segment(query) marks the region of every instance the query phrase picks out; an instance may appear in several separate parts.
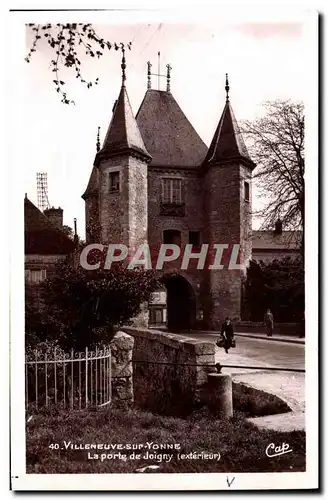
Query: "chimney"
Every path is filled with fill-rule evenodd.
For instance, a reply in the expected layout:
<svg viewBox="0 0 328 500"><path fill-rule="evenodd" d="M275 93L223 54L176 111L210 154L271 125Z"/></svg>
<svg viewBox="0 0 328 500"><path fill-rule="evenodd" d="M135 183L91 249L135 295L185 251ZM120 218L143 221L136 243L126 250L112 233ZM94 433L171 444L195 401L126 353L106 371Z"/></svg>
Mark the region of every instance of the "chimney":
<svg viewBox="0 0 328 500"><path fill-rule="evenodd" d="M282 221L278 218L275 224L275 228L274 233L276 235L281 235L282 233Z"/></svg>
<svg viewBox="0 0 328 500"><path fill-rule="evenodd" d="M63 209L59 207L60 208L50 207L52 208L45 209L43 213L56 228L61 229L63 228Z"/></svg>

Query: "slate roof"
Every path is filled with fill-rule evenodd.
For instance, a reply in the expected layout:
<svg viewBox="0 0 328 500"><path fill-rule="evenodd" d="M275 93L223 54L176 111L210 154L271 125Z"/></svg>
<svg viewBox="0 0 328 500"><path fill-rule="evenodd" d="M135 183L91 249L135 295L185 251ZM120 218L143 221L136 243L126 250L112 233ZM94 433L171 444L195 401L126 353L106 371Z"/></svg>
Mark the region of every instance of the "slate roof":
<svg viewBox="0 0 328 500"><path fill-rule="evenodd" d="M227 101L224 108L218 125L207 153L204 164L209 163L220 163L236 159L245 161L251 168L255 168L255 165L250 158L231 105L229 101Z"/></svg>
<svg viewBox="0 0 328 500"><path fill-rule="evenodd" d="M302 231L284 231L280 234L275 233L274 231L267 231L252 231L252 245L253 251L260 250L282 250L287 249L292 250L296 250L300 248L302 236Z"/></svg>
<svg viewBox="0 0 328 500"><path fill-rule="evenodd" d="M150 165L157 166L186 167L199 167L202 163L206 155L207 147L186 117L171 93L164 91L149 89L146 93L136 116L136 120L148 152L151 154L152 158Z"/></svg>
<svg viewBox="0 0 328 500"><path fill-rule="evenodd" d="M97 194L98 190L99 182L99 172L98 168L96 164L94 164L89 180L86 190L82 196L83 199L94 194Z"/></svg>
<svg viewBox="0 0 328 500"><path fill-rule="evenodd" d="M24 219L25 241L25 254L50 255L67 255L74 251L74 242L59 229L57 229L43 213L26 197L24 200Z"/></svg>
<svg viewBox="0 0 328 500"><path fill-rule="evenodd" d="M132 150L150 159L149 153L147 151L145 146L133 113L125 86L122 86L120 93L113 111L112 118L102 147L97 156L110 155L116 154L123 151Z"/></svg>

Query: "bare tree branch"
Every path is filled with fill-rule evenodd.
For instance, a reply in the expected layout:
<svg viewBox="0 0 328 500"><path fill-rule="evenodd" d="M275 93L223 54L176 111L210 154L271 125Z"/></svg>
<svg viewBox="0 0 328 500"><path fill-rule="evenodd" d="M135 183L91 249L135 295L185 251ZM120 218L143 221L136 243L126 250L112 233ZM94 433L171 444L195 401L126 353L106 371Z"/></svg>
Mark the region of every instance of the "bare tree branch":
<svg viewBox="0 0 328 500"><path fill-rule="evenodd" d="M258 166L253 175L260 189L261 197L266 199L265 207L257 213L262 216L264 229L270 228L279 217L288 229L304 228L304 108L302 103L276 100L264 103L267 112L265 116L252 122L246 121L241 124L241 128L249 149L252 158Z"/></svg>

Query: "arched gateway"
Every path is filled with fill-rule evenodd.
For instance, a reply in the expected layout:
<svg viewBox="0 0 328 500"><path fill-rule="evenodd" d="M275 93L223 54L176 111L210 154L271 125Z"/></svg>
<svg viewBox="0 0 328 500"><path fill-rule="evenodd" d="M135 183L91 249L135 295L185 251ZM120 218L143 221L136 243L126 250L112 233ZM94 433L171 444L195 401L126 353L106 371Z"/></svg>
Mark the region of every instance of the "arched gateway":
<svg viewBox="0 0 328 500"><path fill-rule="evenodd" d="M175 331L190 329L194 327L196 319L196 301L194 292L191 285L185 278L178 274L164 276L162 279L167 291L167 326L168 330Z"/></svg>

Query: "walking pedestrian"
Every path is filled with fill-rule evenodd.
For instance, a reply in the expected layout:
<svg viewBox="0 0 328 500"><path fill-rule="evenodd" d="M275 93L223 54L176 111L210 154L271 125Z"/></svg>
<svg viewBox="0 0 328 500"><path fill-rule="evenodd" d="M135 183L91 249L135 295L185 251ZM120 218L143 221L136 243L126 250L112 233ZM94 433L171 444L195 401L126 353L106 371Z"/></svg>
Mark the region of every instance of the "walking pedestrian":
<svg viewBox="0 0 328 500"><path fill-rule="evenodd" d="M223 338L223 346L225 350L226 353L228 353L230 348L231 348L234 340L234 333L233 326L229 317L226 317L226 318L222 325L221 330L221 335Z"/></svg>
<svg viewBox="0 0 328 500"><path fill-rule="evenodd" d="M270 309L267 309L267 310L264 316L264 323L266 327L267 336L270 337L272 337L274 325L274 322L273 315Z"/></svg>

